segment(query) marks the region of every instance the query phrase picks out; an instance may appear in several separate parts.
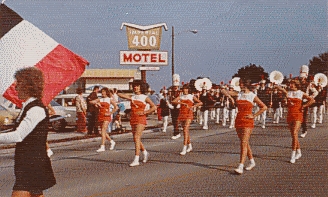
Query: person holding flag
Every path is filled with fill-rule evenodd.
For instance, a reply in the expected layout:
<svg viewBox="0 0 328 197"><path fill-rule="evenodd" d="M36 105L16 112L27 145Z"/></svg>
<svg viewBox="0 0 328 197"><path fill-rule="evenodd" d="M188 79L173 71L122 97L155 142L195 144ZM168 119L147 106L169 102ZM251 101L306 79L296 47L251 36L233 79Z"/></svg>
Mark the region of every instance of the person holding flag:
<svg viewBox="0 0 328 197"><path fill-rule="evenodd" d="M0 143L16 143L14 172L16 178L13 190L12 196L43 196L43 190L47 189L55 185L56 181L50 159L47 154L46 147L48 131L49 115L48 110L41 100L43 95L44 81L42 72L37 67L29 67L17 71L15 74L16 84L15 88L18 93L18 98L24 101L21 112L16 120L14 131L0 134Z"/></svg>

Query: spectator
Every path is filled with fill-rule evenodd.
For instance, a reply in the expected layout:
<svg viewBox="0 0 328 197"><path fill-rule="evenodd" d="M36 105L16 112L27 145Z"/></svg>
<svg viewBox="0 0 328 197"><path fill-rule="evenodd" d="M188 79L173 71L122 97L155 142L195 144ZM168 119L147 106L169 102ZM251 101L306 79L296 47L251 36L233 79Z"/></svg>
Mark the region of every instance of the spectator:
<svg viewBox="0 0 328 197"><path fill-rule="evenodd" d="M86 114L87 106L86 102L83 97L82 94L83 94L83 90L81 88L77 88L76 93L79 94L75 97L76 113L76 118L77 116L76 122L77 128L77 132L86 133L87 133L86 124Z"/></svg>
<svg viewBox="0 0 328 197"><path fill-rule="evenodd" d="M160 105L160 100L158 95L156 95L154 90L151 90L150 93L149 97L152 102L158 107ZM160 114L158 120L161 120ZM158 111L158 108L157 109L157 113L161 113Z"/></svg>
<svg viewBox="0 0 328 197"><path fill-rule="evenodd" d="M87 98L87 111L88 121L88 125L87 130L88 128L88 134L90 135L94 134L98 135L99 134L98 127L96 124L97 123L97 119L99 110L95 105L90 102L98 99L97 93L99 92L99 86L94 86L92 94L91 92Z"/></svg>

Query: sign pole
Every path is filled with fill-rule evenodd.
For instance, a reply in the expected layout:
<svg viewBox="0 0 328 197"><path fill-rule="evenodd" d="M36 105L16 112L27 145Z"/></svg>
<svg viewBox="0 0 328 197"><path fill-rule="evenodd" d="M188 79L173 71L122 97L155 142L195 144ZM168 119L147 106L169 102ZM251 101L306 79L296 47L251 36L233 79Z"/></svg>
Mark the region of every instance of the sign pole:
<svg viewBox="0 0 328 197"><path fill-rule="evenodd" d="M172 61L171 59L172 63L171 62L172 66L172 77L171 75L172 79L172 86L173 84L173 76L175 73L174 68L175 70L174 65L174 26L172 26L172 56L171 54Z"/></svg>
<svg viewBox="0 0 328 197"><path fill-rule="evenodd" d="M146 70L141 70L141 79L145 84L146 82ZM140 66L143 67L145 67L145 65Z"/></svg>

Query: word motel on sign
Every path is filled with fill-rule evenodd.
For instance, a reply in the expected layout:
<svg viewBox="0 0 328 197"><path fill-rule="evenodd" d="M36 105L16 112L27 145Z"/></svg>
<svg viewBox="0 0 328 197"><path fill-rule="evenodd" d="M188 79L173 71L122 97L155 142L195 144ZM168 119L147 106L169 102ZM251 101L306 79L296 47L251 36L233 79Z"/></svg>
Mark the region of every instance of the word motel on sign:
<svg viewBox="0 0 328 197"><path fill-rule="evenodd" d="M120 63L123 64L136 64L153 65L151 64L158 65L167 65L168 60L167 59L167 52L159 52L143 51L145 52L137 51L121 51L121 55L120 59L121 59Z"/></svg>

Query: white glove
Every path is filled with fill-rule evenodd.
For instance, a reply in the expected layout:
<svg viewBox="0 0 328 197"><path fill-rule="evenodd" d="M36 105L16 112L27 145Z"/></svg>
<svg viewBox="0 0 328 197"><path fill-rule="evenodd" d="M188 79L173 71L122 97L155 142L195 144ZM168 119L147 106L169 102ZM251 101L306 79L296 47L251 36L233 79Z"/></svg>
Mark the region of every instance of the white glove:
<svg viewBox="0 0 328 197"><path fill-rule="evenodd" d="M169 104L168 105L170 109L174 109L173 105Z"/></svg>

